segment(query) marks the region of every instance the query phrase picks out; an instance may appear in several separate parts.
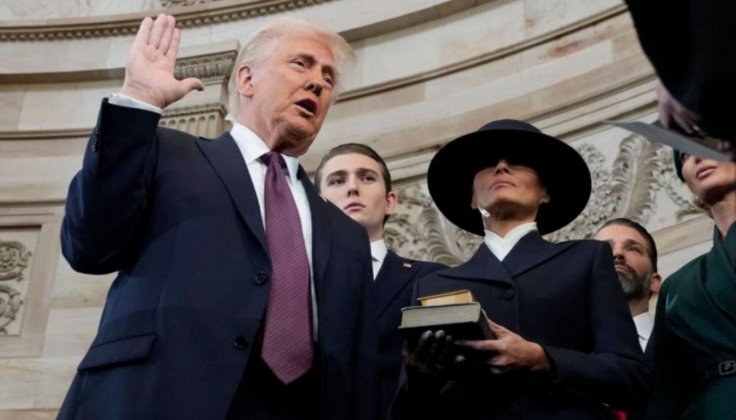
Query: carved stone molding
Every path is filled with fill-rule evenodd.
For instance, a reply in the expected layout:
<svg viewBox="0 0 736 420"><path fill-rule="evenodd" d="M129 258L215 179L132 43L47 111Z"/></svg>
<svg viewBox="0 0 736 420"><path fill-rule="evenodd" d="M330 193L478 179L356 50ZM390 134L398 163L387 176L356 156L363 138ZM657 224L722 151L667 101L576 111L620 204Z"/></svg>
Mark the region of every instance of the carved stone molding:
<svg viewBox="0 0 736 420"><path fill-rule="evenodd" d="M24 245L16 241L4 241L0 240L0 281L14 280L19 282L24 279L23 271L27 268L29 259L31 254Z"/></svg>
<svg viewBox="0 0 736 420"><path fill-rule="evenodd" d="M211 138L218 136L224 129L226 110L223 104L217 103L190 107L167 109L165 110L160 121L159 125L166 127L184 131L193 135Z"/></svg>
<svg viewBox="0 0 736 420"><path fill-rule="evenodd" d="M577 149L589 166L593 180L592 191L588 204L580 216L563 229L548 235L547 239L554 242L591 237L600 225L610 218L619 217L626 217L645 225L655 210L655 196L658 191L664 191L670 199L679 206L678 216L702 212L692 205L675 175L670 149L657 143L652 143L637 135L630 135L620 143L618 154L611 169L604 168L604 155L594 145L586 144Z"/></svg>
<svg viewBox="0 0 736 420"><path fill-rule="evenodd" d="M398 192L400 203L396 213L386 223L384 236L388 247L407 257L423 260L439 262L448 265L456 265L470 258L480 242L482 238L461 230L445 219L434 204L426 188L426 180L421 183L402 188Z"/></svg>
<svg viewBox="0 0 736 420"><path fill-rule="evenodd" d="M56 265L59 258L59 237L62 212L58 210L46 210L16 207L0 207L0 359L16 357L35 357L41 353L45 336L45 330L51 302L51 293L56 275Z"/></svg>
<svg viewBox="0 0 736 420"><path fill-rule="evenodd" d="M5 26L0 27L0 41L39 41L65 39L80 39L131 35L135 33L141 21L145 16L149 16L152 12L147 12L91 21L75 19L59 19L59 23L50 20L40 24L31 25ZM252 18L284 12L336 0L254 0L246 2L231 0L221 0L217 7L205 4L177 7L166 12L177 15L177 26L181 28L197 27Z"/></svg>
<svg viewBox="0 0 736 420"><path fill-rule="evenodd" d="M239 52L239 46L235 41L225 47L230 50L221 50L214 52L178 58L176 62L175 75L179 79L187 77L196 77L202 79L205 84L228 81ZM87 82L107 80L122 80L124 76L124 68L112 68L104 70L97 70L62 72L36 73L20 73L0 74L0 84L62 83L76 82L83 80ZM5 133L0 132L0 136Z"/></svg>
<svg viewBox="0 0 736 420"><path fill-rule="evenodd" d="M15 241L4 241L0 238L0 335L8 335L7 327L16 320L21 306L24 302L23 292L14 286L25 279L24 271L27 269L31 254L22 243Z"/></svg>
<svg viewBox="0 0 736 420"><path fill-rule="evenodd" d="M175 71L175 75L177 79L181 79L189 77L195 77L201 79L204 83L219 82L227 84L239 51L234 50L225 52L182 58L177 60Z"/></svg>
<svg viewBox="0 0 736 420"><path fill-rule="evenodd" d="M588 164L592 177L592 194L587 206L579 217L566 227L547 236L548 240L555 242L590 237L606 220L616 217L627 217L645 225L656 210L656 194L661 191L678 206L677 217L703 213L691 203L686 189L679 181L674 173L670 149L655 143L651 143L637 135L631 135L621 141L618 153L612 165L607 167L603 153L593 145L585 144L576 148ZM481 242L481 238L461 230L445 219L434 205L426 187L426 180L419 183L400 188L398 192L400 203L397 213L390 218L386 225L385 234L388 246L407 257L456 265L469 259Z"/></svg>
<svg viewBox="0 0 736 420"><path fill-rule="evenodd" d="M338 102L344 102L410 86L436 79L506 57L593 26L628 13L626 6L622 4L610 8L569 25L470 58L438 67L431 70L379 83L341 92ZM128 19L55 25L49 24L19 27L0 26L0 41L18 41L77 38L91 38L134 34L144 14L138 14ZM187 12L188 9L197 9L197 5L188 7L181 11L170 11L177 14L177 26L184 27L201 26L271 14L336 0L258 0L244 4L234 3L229 0L221 0L226 5L216 9L210 6L197 13ZM77 81L80 77L86 80L106 80L123 78L123 68L75 72L27 73L19 74L0 74L0 83L44 83ZM351 34L348 38L353 42L361 38ZM360 27L346 33L355 32Z"/></svg>
<svg viewBox="0 0 736 420"><path fill-rule="evenodd" d="M8 335L8 332L6 328L11 322L15 321L20 308L23 303L23 300L20 292L12 287L7 286L0 284L0 335Z"/></svg>
<svg viewBox="0 0 736 420"><path fill-rule="evenodd" d="M36 140L53 140L90 137L89 136L93 130L90 128L80 128L76 129L66 129L44 130L11 131L0 131L0 141L13 141Z"/></svg>
<svg viewBox="0 0 736 420"><path fill-rule="evenodd" d="M191 6L199 4L209 4L221 1L223 0L160 0L161 7L166 8Z"/></svg>

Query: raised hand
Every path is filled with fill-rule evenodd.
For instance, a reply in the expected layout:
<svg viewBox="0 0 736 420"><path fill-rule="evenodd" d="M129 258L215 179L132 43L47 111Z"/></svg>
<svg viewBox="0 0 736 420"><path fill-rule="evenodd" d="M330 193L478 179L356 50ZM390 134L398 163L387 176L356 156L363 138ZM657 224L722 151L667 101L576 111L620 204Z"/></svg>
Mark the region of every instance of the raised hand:
<svg viewBox="0 0 736 420"><path fill-rule="evenodd" d="M700 133L700 129L698 125L700 121L700 116L696 113L691 111L683 105L675 98L673 97L660 80L657 80L655 90L658 100L658 104L659 118L660 122L664 127L673 129L675 125L687 134L692 135Z"/></svg>
<svg viewBox="0 0 736 420"><path fill-rule="evenodd" d="M181 35L181 31L175 27L176 22L173 16L161 14L154 20L147 16L142 22L128 56L124 81L121 93L155 106L162 108L180 99L193 90L204 90L204 83L198 78L189 78L179 81L174 76L174 71Z"/></svg>
<svg viewBox="0 0 736 420"><path fill-rule="evenodd" d="M680 127L684 132L690 135L705 135L699 126L701 118L697 113L691 111L672 96L659 79L655 86L658 101L659 121L665 127L673 129L675 125ZM716 139L719 141L718 146L719 151L723 152L732 162L736 162L736 140L730 140Z"/></svg>
<svg viewBox="0 0 736 420"><path fill-rule="evenodd" d="M727 140L719 140L718 149L729 157L732 162L736 163L736 140L729 141Z"/></svg>

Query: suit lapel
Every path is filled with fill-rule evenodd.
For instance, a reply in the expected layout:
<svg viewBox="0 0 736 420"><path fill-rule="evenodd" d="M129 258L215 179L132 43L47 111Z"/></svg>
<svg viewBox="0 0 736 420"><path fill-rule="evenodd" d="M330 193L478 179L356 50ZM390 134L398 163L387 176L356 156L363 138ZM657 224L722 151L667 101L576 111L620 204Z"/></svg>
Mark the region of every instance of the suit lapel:
<svg viewBox="0 0 736 420"><path fill-rule="evenodd" d="M471 259L465 263L457 267L453 270L449 270L451 276L466 279L472 279L482 281L496 281L509 283L513 282L510 274L506 268L488 248L483 242Z"/></svg>
<svg viewBox="0 0 736 420"><path fill-rule="evenodd" d="M389 250L379 271L374 286L376 301L376 307L379 317L382 315L408 283L414 278L418 269L417 265L412 265L406 262L393 252Z"/></svg>
<svg viewBox="0 0 736 420"><path fill-rule="evenodd" d="M260 208L252 181L241 153L230 134L226 132L215 141L205 140L199 140L197 144L227 189L239 213L251 231L258 240L265 251L267 251L264 228Z"/></svg>
<svg viewBox="0 0 736 420"><path fill-rule="evenodd" d="M325 277L325 272L329 261L332 247L332 226L329 218L324 216L327 212L324 206L331 205L326 203L316 190L314 186L306 173L300 165L298 172L298 177L302 181L310 207L311 218L312 222L312 257L313 271L315 278L315 287L319 292L321 283Z"/></svg>
<svg viewBox="0 0 736 420"><path fill-rule="evenodd" d="M572 246L573 242L558 244L554 244L543 239L537 231L532 231L521 239L514 247L504 260L503 264L507 269L513 278L539 265Z"/></svg>

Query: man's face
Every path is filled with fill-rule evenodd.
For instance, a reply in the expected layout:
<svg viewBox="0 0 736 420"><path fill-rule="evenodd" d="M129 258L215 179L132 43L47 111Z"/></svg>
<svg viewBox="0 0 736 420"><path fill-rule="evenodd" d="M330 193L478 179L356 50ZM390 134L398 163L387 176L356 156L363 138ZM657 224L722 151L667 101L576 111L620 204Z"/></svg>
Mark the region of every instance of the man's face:
<svg viewBox="0 0 736 420"><path fill-rule="evenodd" d="M492 213L521 211L525 213L537 212L540 205L549 199L539 180L537 173L534 169L520 165L512 165L502 158L496 166L486 168L476 173L473 184L473 208L482 208Z"/></svg>
<svg viewBox="0 0 736 420"><path fill-rule="evenodd" d="M317 135L332 102L332 94L337 78L333 54L325 40L316 36L309 37L293 35L286 35L272 41L264 47L272 50L266 59L252 67L244 66L237 72L239 93L248 100L241 109L240 121L257 133L271 149L293 156L299 156L305 153Z"/></svg>
<svg viewBox="0 0 736 420"><path fill-rule="evenodd" d="M327 161L322 168L322 175L320 183L320 190L323 196L337 206L353 219L365 227L368 232L371 241L381 239L383 232L383 223L384 217L392 213L397 203L396 193L386 191L380 164L368 156L357 153L351 153L336 156Z"/></svg>
<svg viewBox="0 0 736 420"><path fill-rule="evenodd" d="M612 249L614 258L615 268L627 299L632 300L649 297L651 290L651 283L654 273L647 247L645 238L634 229L627 226L614 224L603 228L596 235L594 239L608 242Z"/></svg>

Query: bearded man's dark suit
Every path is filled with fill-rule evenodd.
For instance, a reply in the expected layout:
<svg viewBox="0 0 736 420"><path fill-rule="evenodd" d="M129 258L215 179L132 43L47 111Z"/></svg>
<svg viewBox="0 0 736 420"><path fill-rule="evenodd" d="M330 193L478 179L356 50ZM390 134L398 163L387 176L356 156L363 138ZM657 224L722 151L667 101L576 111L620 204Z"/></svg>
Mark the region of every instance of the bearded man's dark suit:
<svg viewBox="0 0 736 420"><path fill-rule="evenodd" d="M554 244L544 240L535 230L523 237L501 263L483 243L470 261L459 266L431 274L416 283L414 297L467 288L493 321L542 346L548 356L554 379L538 377L527 372L513 372L494 376L484 368L468 379L444 382L409 373L409 380L404 377L392 411L394 419L516 419L589 419L612 418L611 410L601 403L624 409L635 408L646 402L649 390L648 372L622 289L614 270L611 250L607 243L595 241L576 241Z"/></svg>
<svg viewBox="0 0 736 420"><path fill-rule="evenodd" d="M246 368L261 361L259 339L269 292L271 268L258 200L245 163L232 137L227 132L214 142L173 130L158 128L159 114L104 103L87 149L82 170L75 176L70 188L62 230L62 251L75 271L97 274L119 271L107 297L98 332L79 369L59 415L63 419L224 419ZM298 174L305 188L311 211L313 239L313 273L318 313L318 335L315 347L317 390L322 419L373 418L379 398L376 374L378 345L371 294L371 260L368 240L363 228L319 197L303 169ZM262 404L257 398L245 394L241 400L248 404ZM265 418L281 419L280 414L266 412Z"/></svg>
<svg viewBox="0 0 736 420"><path fill-rule="evenodd" d="M398 329L401 321L401 308L411 305L413 284L419 279L433 272L448 267L442 264L419 261L402 258L389 249L375 280L374 291L376 302L375 307L378 312L378 326L380 337L380 375L382 400L381 413L386 413L395 395L402 362L402 355L403 339Z"/></svg>

